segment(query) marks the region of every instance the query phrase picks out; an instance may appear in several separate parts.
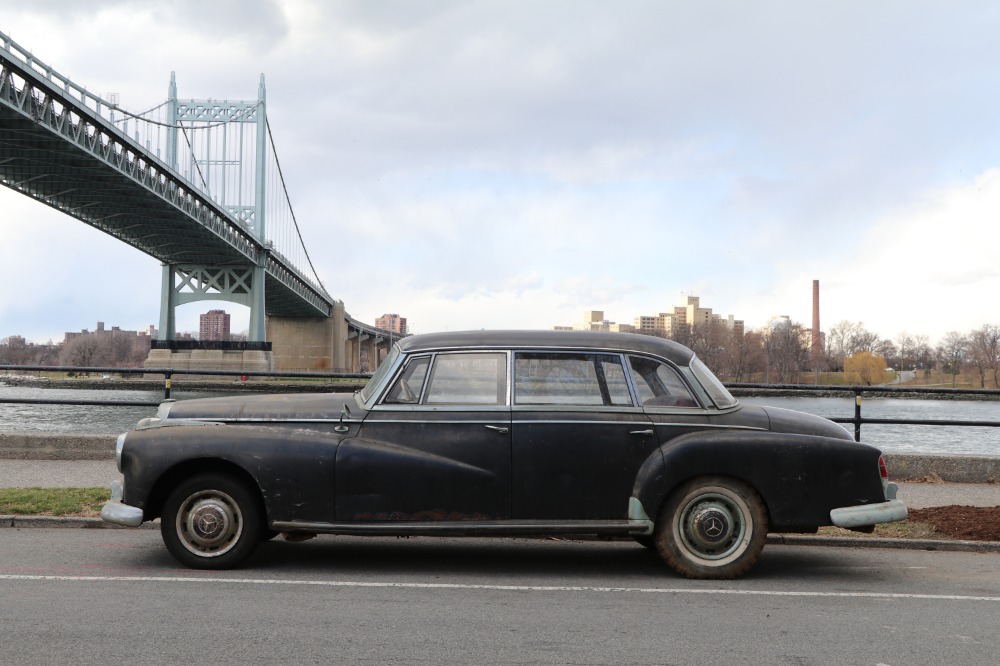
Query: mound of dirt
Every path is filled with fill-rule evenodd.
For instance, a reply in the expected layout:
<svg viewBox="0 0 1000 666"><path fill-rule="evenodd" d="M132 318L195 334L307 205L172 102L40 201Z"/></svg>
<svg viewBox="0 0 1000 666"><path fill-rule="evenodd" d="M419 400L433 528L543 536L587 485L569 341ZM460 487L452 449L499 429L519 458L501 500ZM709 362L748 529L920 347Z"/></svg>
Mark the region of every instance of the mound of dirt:
<svg viewBox="0 0 1000 666"><path fill-rule="evenodd" d="M930 523L939 534L955 539L981 541L1000 541L1000 506L990 507L979 507L959 505L951 505L921 509L910 509L908 521L914 522Z"/></svg>

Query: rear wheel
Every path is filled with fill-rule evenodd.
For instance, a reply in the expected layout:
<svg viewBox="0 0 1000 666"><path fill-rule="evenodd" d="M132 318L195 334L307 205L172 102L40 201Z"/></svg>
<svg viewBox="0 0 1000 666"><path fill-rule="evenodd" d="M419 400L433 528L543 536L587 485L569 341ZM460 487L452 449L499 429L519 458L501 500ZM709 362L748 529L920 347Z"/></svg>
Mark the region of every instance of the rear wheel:
<svg viewBox="0 0 1000 666"><path fill-rule="evenodd" d="M262 537L262 511L258 497L247 485L230 476L210 473L190 477L175 488L166 500L161 518L161 535L168 550L179 562L191 568L204 569L228 569L236 566L252 553Z"/></svg>
<svg viewBox="0 0 1000 666"><path fill-rule="evenodd" d="M743 482L725 477L714 476L697 478L682 485L669 496L658 517L654 537L659 554L670 567L685 577L703 579L732 579L748 571L756 562L764 546L768 528L767 515L763 501L755 490Z"/></svg>

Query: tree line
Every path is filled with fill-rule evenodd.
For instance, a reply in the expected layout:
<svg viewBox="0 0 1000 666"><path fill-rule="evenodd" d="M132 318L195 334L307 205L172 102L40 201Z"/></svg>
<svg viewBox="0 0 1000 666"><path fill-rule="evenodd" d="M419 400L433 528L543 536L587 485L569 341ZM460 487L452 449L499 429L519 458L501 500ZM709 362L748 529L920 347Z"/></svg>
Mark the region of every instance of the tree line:
<svg viewBox="0 0 1000 666"><path fill-rule="evenodd" d="M716 321L678 329L667 337L689 347L725 382L812 383L808 375L820 372L847 372L852 383L869 384L883 383L885 367L926 373L937 369L951 376L953 387L958 374L970 374L981 388L1000 388L1000 325L987 324L968 333L949 332L934 346L926 336L901 333L891 340L866 329L862 322L840 321L823 335L820 355L812 355L812 330L800 323L784 320L774 325L751 331L730 331L724 323ZM15 335L0 341L0 365L24 365L90 367L140 367L149 352L149 338L117 330L80 333L61 343L35 344Z"/></svg>
<svg viewBox="0 0 1000 666"><path fill-rule="evenodd" d="M60 343L38 344L26 341L22 336L11 336L0 341L0 365L96 367L140 367L149 353L150 345L149 338L122 331L113 330L82 333Z"/></svg>
<svg viewBox="0 0 1000 666"><path fill-rule="evenodd" d="M846 372L853 383L872 385L886 381L885 369L912 371L929 376L931 371L938 370L951 377L953 387L958 374L972 375L980 388L1000 388L1000 325L988 324L967 333L949 332L934 346L926 335L912 335L903 331L890 340L868 330L862 322L840 321L822 335L819 354L812 354L812 329L800 323L784 320L771 326L749 331L729 330L722 321L680 328L668 337L690 348L725 382L810 383L808 375L820 372Z"/></svg>

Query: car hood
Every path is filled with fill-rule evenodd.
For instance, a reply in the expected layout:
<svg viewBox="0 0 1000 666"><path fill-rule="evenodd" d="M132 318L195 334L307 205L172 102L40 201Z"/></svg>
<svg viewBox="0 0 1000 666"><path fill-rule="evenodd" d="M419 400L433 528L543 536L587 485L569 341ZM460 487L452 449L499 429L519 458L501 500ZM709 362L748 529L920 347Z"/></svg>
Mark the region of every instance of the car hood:
<svg viewBox="0 0 1000 666"><path fill-rule="evenodd" d="M759 408L767 414L769 422L769 431L783 433L793 433L822 436L849 440L853 439L844 427L825 418L810 414L782 408L764 406Z"/></svg>
<svg viewBox="0 0 1000 666"><path fill-rule="evenodd" d="M338 420L345 404L354 411L360 411L352 393L307 393L296 394L245 395L166 402L161 405L157 415L162 419L195 419L229 421L236 420Z"/></svg>

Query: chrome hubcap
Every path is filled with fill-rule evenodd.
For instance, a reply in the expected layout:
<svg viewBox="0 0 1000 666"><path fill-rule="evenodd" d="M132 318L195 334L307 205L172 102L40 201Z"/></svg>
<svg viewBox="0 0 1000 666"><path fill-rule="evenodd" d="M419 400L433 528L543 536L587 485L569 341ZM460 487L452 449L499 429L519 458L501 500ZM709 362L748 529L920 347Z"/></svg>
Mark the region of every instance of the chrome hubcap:
<svg viewBox="0 0 1000 666"><path fill-rule="evenodd" d="M237 542L242 531L242 521L239 508L233 499L225 493L213 490L205 490L194 494L185 501L177 515L177 528L181 541L188 550L200 556L211 557L223 554L231 549Z"/></svg>
<svg viewBox="0 0 1000 666"><path fill-rule="evenodd" d="M726 558L741 547L746 528L741 511L730 498L718 493L708 493L692 499L681 512L679 530L681 539L689 551L701 558L714 560Z"/></svg>

